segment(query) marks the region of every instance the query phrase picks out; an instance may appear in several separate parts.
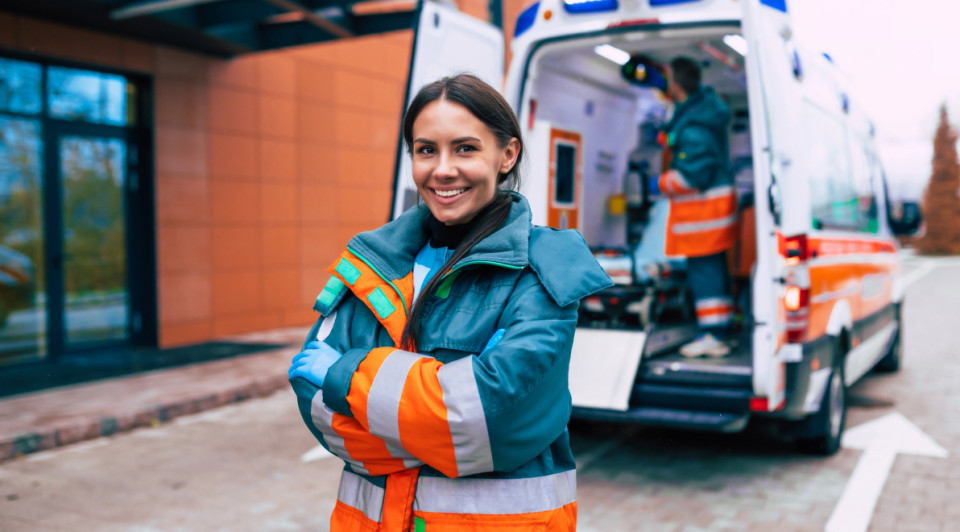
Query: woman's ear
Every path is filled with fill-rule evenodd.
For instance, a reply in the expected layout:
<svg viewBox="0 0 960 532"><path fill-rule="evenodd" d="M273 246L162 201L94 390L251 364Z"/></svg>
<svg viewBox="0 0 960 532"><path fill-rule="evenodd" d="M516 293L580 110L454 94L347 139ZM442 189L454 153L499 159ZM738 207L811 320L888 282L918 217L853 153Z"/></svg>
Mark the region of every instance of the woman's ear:
<svg viewBox="0 0 960 532"><path fill-rule="evenodd" d="M507 174L512 170L520 153L521 147L519 140L514 136L507 144L504 149L501 164L499 170L500 174Z"/></svg>

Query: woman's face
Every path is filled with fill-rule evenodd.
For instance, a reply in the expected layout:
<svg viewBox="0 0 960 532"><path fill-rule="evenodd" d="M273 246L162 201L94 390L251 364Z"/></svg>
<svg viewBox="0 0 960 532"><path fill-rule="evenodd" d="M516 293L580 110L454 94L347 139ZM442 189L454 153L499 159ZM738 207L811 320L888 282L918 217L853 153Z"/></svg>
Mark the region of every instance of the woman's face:
<svg viewBox="0 0 960 532"><path fill-rule="evenodd" d="M413 178L421 196L436 219L448 226L470 222L479 211L493 200L496 194L498 175L509 171L515 163L520 149L519 141L515 138L501 148L491 130L462 105L440 98L426 105L414 121L412 130L413 134L412 164Z"/></svg>

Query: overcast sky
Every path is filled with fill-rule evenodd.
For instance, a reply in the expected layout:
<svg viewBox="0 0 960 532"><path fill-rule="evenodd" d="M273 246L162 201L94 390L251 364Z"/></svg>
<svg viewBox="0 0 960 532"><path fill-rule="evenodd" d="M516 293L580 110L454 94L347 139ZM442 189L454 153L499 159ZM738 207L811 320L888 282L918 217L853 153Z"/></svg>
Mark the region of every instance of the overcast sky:
<svg viewBox="0 0 960 532"><path fill-rule="evenodd" d="M876 122L881 154L891 183L892 195L919 196L931 172L932 140L941 103L946 101L952 124L960 122L960 0L788 0L788 7L793 17L796 35L810 48L829 53L839 67L849 74L852 97L859 99Z"/></svg>

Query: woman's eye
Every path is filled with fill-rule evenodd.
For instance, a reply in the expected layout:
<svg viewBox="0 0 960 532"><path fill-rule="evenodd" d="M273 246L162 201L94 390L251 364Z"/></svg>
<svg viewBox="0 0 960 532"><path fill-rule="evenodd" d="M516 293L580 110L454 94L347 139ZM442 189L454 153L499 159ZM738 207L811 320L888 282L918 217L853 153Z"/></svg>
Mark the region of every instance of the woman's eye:
<svg viewBox="0 0 960 532"><path fill-rule="evenodd" d="M418 148L417 148L416 152L417 154L428 155L435 153L435 149L431 146L422 146Z"/></svg>
<svg viewBox="0 0 960 532"><path fill-rule="evenodd" d="M461 145L457 147L457 151L460 152L468 152L477 151L476 147L472 145L464 144L466 145Z"/></svg>

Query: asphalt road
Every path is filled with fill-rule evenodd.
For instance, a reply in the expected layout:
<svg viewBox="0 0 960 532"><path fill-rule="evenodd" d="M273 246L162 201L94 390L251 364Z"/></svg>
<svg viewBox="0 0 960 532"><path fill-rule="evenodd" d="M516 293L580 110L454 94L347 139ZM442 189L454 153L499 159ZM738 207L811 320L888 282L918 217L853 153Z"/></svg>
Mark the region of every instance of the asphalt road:
<svg viewBox="0 0 960 532"><path fill-rule="evenodd" d="M340 462L331 456L307 460L315 442L300 421L292 393L284 391L268 397L184 418L168 424L43 453L0 465L0 530L7 532L60 530L144 532L325 530L335 499ZM579 531L693 531L707 530L822 531L837 510L838 503L859 461L868 459L866 451L845 448L829 459L804 455L760 423L737 435L706 434L580 422L570 425L578 466ZM945 458L898 454L888 476L881 477L876 508L867 515L871 531L958 530L960 511L953 502L960 496L960 381L960 354L955 339L960 325L960 259L907 258L907 274L918 272L908 289L905 309L906 349L904 368L895 375L869 375L852 389L847 430L897 412L951 454ZM856 493L851 500L862 508L870 501Z"/></svg>

